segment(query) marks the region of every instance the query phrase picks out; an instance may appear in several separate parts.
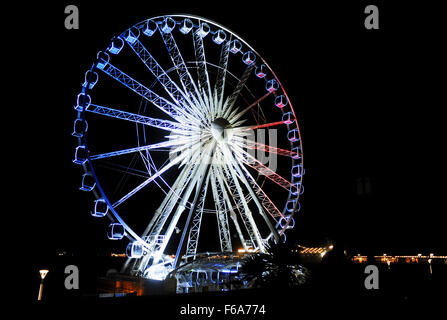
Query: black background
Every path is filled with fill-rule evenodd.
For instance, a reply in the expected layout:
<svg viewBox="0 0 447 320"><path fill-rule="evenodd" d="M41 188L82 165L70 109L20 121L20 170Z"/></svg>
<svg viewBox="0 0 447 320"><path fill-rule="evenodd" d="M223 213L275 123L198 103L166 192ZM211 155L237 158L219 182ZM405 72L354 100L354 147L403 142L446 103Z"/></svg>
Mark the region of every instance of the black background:
<svg viewBox="0 0 447 320"><path fill-rule="evenodd" d="M19 27L11 28L8 39L20 61L14 66L13 105L11 109L18 112L13 124L4 136L8 142L14 137L13 147L6 158L5 173L13 169L12 196L5 199L17 220L14 224L15 235L25 240L22 248L33 253L32 268L36 270L45 263L46 257L60 250L86 254L114 249L106 239L105 224L89 216L93 197L78 190L82 172L71 162L76 142L71 135L74 116L73 106L85 73L93 63L97 52L105 48L113 36L142 20L163 14L186 13L205 17L226 26L247 41L270 65L284 86L296 110L302 135L306 174L304 178L305 191L302 201L302 209L292 238L310 244L339 238L351 252L398 253L446 253L444 217L445 213L444 119L442 110L445 106L445 49L441 47L445 37L438 15L441 9L425 3L370 1L314 1L293 3L288 1L228 1L224 3L205 2L143 1L107 2L65 1L58 4L39 3L16 9L21 16ZM64 7L70 4L78 5L80 15L80 30L65 30L64 25ZM380 30L366 30L364 26L366 4L378 5L380 13ZM358 191L359 181L370 181L371 192L365 195Z"/></svg>

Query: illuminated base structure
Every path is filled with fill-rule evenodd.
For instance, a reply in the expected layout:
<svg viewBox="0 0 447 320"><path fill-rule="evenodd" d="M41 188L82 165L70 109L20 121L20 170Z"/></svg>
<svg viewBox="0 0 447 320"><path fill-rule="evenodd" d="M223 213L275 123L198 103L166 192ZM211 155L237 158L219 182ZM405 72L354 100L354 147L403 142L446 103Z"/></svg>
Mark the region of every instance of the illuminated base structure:
<svg viewBox="0 0 447 320"><path fill-rule="evenodd" d="M238 280L238 273L243 257L241 254L231 253L206 253L195 256L195 259L185 263L178 268L174 270L169 274L168 278L176 278L177 293L200 292L205 290L210 291L228 291L238 287L234 280Z"/></svg>
<svg viewBox="0 0 447 320"><path fill-rule="evenodd" d="M219 286L239 268L236 248L263 253L269 241L286 241L286 230L295 227L294 214L300 210L299 197L303 192L302 180L304 173L301 137L295 112L283 86L267 63L251 46L230 30L210 20L193 16L174 15L151 18L140 22L113 38L105 50L98 53L96 60L86 74L81 93L77 97L73 135L78 141L73 162L83 168L80 190L91 193L96 197L90 214L97 218L109 217L107 236L112 241L128 240L126 252L128 259L122 271L134 276L162 280L172 273L185 291L203 282ZM215 254L204 257L196 252L207 251L213 241Z"/></svg>

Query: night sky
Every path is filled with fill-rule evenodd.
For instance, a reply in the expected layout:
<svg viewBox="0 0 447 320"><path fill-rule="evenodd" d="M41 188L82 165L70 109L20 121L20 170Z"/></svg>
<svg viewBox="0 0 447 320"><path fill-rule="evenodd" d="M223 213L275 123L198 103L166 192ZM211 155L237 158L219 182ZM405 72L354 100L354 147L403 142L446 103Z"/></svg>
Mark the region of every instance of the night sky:
<svg viewBox="0 0 447 320"><path fill-rule="evenodd" d="M97 52L105 48L112 37L134 24L152 16L173 13L188 13L208 18L228 27L254 47L270 65L284 86L295 107L302 135L306 174L304 178L305 192L301 200L302 208L291 238L309 244L338 239L353 252L398 253L446 253L445 228L445 191L444 118L440 114L445 105L445 49L441 49L442 42L434 8L386 3L382 1L372 1L380 9L380 30L366 30L363 25L365 3L357 2L338 4L333 1L292 4L288 1L259 2L253 1L202 5L184 2L178 5L172 1L122 1L118 4L108 2L66 1L57 5L40 4L26 9L23 36L17 40L23 58L19 73L23 89L16 96L22 103L21 110L29 116L15 129L21 146L11 162L20 165L20 182L15 184L15 214L19 219L17 230L27 223L26 240L32 243L32 251L39 261L59 250L78 252L97 252L122 249L125 244L112 243L106 239L106 222L91 217L89 213L93 200L91 195L78 191L82 171L71 162L76 142L71 135L74 116L73 106L86 70L93 64ZM80 30L64 30L64 6L76 3L80 12Z"/></svg>

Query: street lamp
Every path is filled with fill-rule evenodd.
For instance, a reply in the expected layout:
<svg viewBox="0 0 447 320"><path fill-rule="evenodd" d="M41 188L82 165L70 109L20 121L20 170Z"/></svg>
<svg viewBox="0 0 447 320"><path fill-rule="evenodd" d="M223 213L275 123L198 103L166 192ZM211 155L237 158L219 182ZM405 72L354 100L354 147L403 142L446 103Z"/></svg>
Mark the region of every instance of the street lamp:
<svg viewBox="0 0 447 320"><path fill-rule="evenodd" d="M44 279L49 271L50 270L44 269L40 270L39 271L41 279L41 281L39 289L38 300L40 301L42 298L43 285Z"/></svg>

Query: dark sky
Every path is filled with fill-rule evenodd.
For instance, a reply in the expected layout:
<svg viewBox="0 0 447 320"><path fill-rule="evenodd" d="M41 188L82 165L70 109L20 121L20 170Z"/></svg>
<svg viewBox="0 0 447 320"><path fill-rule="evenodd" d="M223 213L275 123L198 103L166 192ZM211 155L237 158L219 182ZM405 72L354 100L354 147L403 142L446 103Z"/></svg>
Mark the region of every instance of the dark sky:
<svg viewBox="0 0 447 320"><path fill-rule="evenodd" d="M112 245L105 238L105 224L88 215L93 199L88 195L77 190L82 172L71 161L76 144L71 135L74 115L72 107L86 71L93 63L97 52L106 47L110 39L132 25L151 16L172 13L188 13L206 17L228 27L252 45L268 62L286 89L295 106L302 134L306 175L304 179L305 191L302 201L302 209L293 235L297 240L310 242L336 238L343 240L346 246L360 252L371 249L379 253L428 250L445 253L445 180L444 157L445 135L441 110L445 105L445 49L441 49L441 40L435 8L404 2L392 6L384 1L373 1L380 9L380 29L367 31L363 25L365 3L338 1L300 3L292 6L290 1L259 2L242 1L200 5L196 2L184 2L178 6L174 1L121 1L117 3L77 1L54 5L40 4L35 8L27 7L23 36L17 39L23 63L19 72L23 90L17 96L19 101L29 100L21 109L29 115L17 130L22 147L13 161L20 164L22 176L17 186L16 213L20 220L18 228L26 222L28 238L35 246L34 253L41 257L56 250L97 251ZM69 4L77 4L80 12L80 30L64 30L64 7ZM371 188L366 194L358 191L363 184Z"/></svg>

